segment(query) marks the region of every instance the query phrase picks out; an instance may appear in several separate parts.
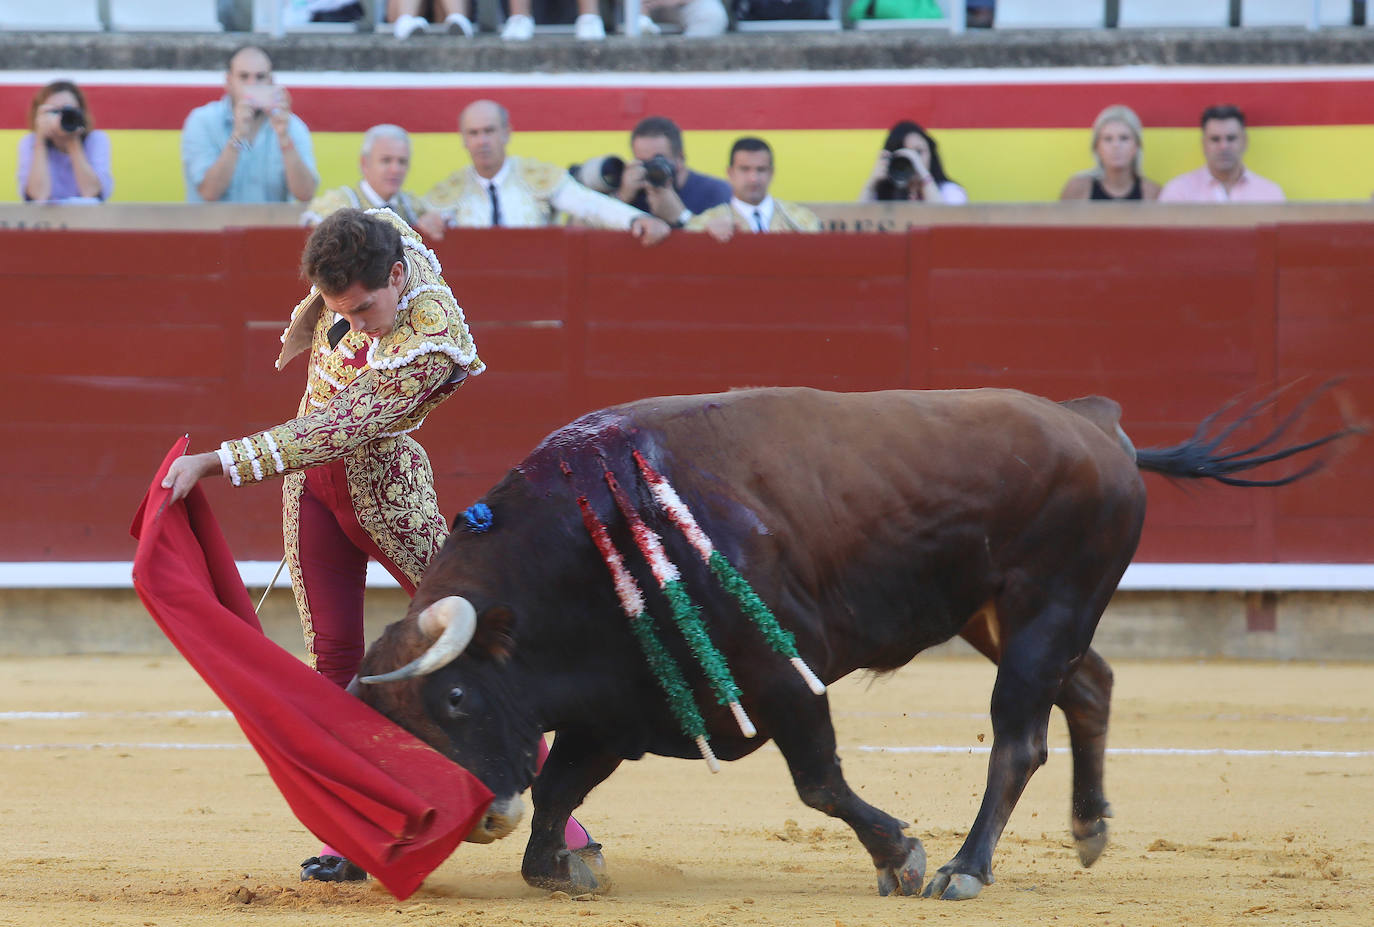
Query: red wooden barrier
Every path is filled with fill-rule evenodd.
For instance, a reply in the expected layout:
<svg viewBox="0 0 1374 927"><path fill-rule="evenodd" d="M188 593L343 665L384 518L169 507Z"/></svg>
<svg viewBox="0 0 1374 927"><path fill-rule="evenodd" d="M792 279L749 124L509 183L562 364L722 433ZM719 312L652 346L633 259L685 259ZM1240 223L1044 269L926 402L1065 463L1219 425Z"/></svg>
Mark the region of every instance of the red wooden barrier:
<svg viewBox="0 0 1374 927"><path fill-rule="evenodd" d="M652 250L611 233L551 230L452 233L436 248L491 369L440 409L419 435L433 457L444 511L454 513L475 499L548 432L586 410L643 396L776 383L845 390L1011 386L1058 398L1101 392L1123 403L1127 430L1139 446L1175 443L1225 399L1303 377L1346 376L1344 395L1367 416L1374 410L1374 313L1369 312L1374 227L1329 225L1213 228L935 227L898 236L750 236L723 246L704 236L680 236ZM7 412L0 424L0 560L124 559L132 555L126 522L170 439L186 431L201 450L293 415L305 376L299 362L278 375L272 368L285 318L304 290L294 275L304 231L278 228L210 232L0 231L0 281L8 298L9 346L0 382ZM1151 505L1140 560L1374 562L1374 441L1365 441L1302 485L1275 491L1176 487L1150 477ZM215 485L211 494L239 557L271 560L281 554L276 487L237 490ZM1335 404L1328 403L1316 424L1336 424Z"/></svg>

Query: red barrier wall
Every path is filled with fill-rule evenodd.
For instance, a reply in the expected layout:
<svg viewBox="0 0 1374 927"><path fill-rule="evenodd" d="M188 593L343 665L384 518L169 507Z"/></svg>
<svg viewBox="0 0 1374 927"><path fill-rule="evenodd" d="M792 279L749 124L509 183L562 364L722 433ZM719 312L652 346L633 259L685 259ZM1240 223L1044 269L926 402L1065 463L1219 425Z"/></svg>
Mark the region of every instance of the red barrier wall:
<svg viewBox="0 0 1374 927"><path fill-rule="evenodd" d="M1123 403L1125 426L1138 446L1176 443L1226 398L1307 376L1309 385L1344 374L1342 397L1367 416L1374 407L1372 226L1323 224L1222 228L937 227L896 236L751 236L725 246L703 236L682 236L649 250L620 235L572 230L453 232L436 248L491 369L436 412L419 436L434 460L442 506L450 516L474 500L549 431L593 407L649 395L785 383L846 390L1012 386L1062 399L1097 391ZM293 415L305 375L299 362L278 375L272 367L285 317L303 292L294 272L304 232L295 229L240 229L221 232L0 231L0 281L8 298L9 355L0 372L6 411L0 431L1 560L127 559L133 551L126 527L147 480L173 437L187 431L201 450ZM1311 480L1279 490L1177 487L1150 476L1151 505L1139 559L1158 561L1372 561L1374 555L1374 441L1364 441ZM244 559L274 559L281 554L277 488L232 489L216 483L210 490L235 552ZM1327 402L1308 431L1338 422L1335 402Z"/></svg>

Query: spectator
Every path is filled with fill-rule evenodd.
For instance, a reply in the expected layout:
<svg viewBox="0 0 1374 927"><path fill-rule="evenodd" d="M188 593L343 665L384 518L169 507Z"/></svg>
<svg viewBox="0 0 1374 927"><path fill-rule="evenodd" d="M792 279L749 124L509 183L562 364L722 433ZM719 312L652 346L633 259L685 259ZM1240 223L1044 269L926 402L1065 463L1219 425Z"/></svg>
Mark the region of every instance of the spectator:
<svg viewBox="0 0 1374 927"><path fill-rule="evenodd" d="M1107 107L1099 113L1093 124L1091 148L1096 164L1095 168L1074 175L1066 182L1059 197L1061 201L1078 200L1156 200L1160 193L1160 186L1142 175L1143 134L1139 116L1127 106L1118 104Z"/></svg>
<svg viewBox="0 0 1374 927"><path fill-rule="evenodd" d="M107 200L113 189L110 142L106 134L96 129L83 93L74 82L59 80L42 87L31 100L29 116L30 133L19 139L17 183L21 200L28 202L93 202Z"/></svg>
<svg viewBox="0 0 1374 927"><path fill-rule="evenodd" d="M897 123L890 130L860 197L860 202L879 201L921 201L960 204L969 202L967 194L961 186L949 179L944 170L936 141L918 124L910 120Z"/></svg>
<svg viewBox="0 0 1374 927"><path fill-rule="evenodd" d="M437 184L425 197L433 208L441 210L449 227L534 227L551 225L560 211L592 227L628 230L646 245L655 244L669 234L669 225L616 199L583 187L562 168L526 157L506 156L511 129L506 108L491 100L478 100L468 105L460 114L459 129L473 164Z"/></svg>
<svg viewBox="0 0 1374 927"><path fill-rule="evenodd" d="M681 131L674 121L664 116L650 116L640 121L631 132L630 144L633 160L625 165L617 197L643 211L649 212L672 225L682 227L696 214L730 201L732 187L724 180L694 172L687 167ZM654 166L654 177L662 182L665 170L671 166L671 175L662 183L651 182L646 166L652 162Z"/></svg>
<svg viewBox="0 0 1374 927"><path fill-rule="evenodd" d="M707 210L692 219L687 228L694 230L705 230L720 242L729 241L737 231L756 233L797 232L817 232L821 230L820 220L812 212L804 207L773 198L769 192L774 170L772 150L762 139L742 136L731 148L728 176L733 195L730 202Z"/></svg>
<svg viewBox="0 0 1374 927"><path fill-rule="evenodd" d="M1174 178L1164 185L1159 197L1160 202L1283 202L1286 198L1281 188L1275 183L1247 169L1242 161L1248 145L1244 114L1239 108L1228 104L1209 107L1203 111L1201 120L1204 166Z"/></svg>
<svg viewBox="0 0 1374 927"><path fill-rule="evenodd" d="M443 22L449 35L474 36L475 29L471 18L471 0L388 0L388 21L393 22L394 34L397 39L406 39L416 32L427 28L429 21Z"/></svg>
<svg viewBox="0 0 1374 927"><path fill-rule="evenodd" d="M402 190L410 166L411 148L409 136L401 127L389 123L370 127L364 135L359 161L361 177L357 184L326 190L313 200L302 217L304 224L317 225L326 216L342 208L389 208L413 228L422 232L429 239L443 238L443 216L421 198Z"/></svg>
<svg viewBox="0 0 1374 927"><path fill-rule="evenodd" d="M966 0L966 27L971 28L990 28L994 25L995 15L995 0Z"/></svg>
<svg viewBox="0 0 1374 927"><path fill-rule="evenodd" d="M672 24L682 28L684 37L708 37L723 34L728 26L729 17L721 0L643 0L640 21L641 31L651 34L660 34L659 24Z"/></svg>
<svg viewBox="0 0 1374 927"><path fill-rule="evenodd" d="M527 41L532 38L535 24L532 14L532 0L509 0L510 14L507 18L501 33L501 38L506 41ZM599 11L599 0L577 0L578 15L574 23L574 34L576 39L595 41L604 40L606 35L604 24Z"/></svg>
<svg viewBox="0 0 1374 927"><path fill-rule="evenodd" d="M309 129L292 111L289 92L274 83L270 58L262 49L248 45L236 51L229 60L225 97L192 110L182 130L182 157L188 202L265 202L310 201L318 185Z"/></svg>
<svg viewBox="0 0 1374 927"><path fill-rule="evenodd" d="M307 7L309 22L324 23L351 23L360 21L367 14L359 0L309 0Z"/></svg>

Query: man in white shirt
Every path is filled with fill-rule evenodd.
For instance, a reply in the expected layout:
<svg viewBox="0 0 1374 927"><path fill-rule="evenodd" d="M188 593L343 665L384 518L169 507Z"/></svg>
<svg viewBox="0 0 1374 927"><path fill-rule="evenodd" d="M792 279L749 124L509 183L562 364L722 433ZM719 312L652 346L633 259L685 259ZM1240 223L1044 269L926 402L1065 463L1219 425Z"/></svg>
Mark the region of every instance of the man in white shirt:
<svg viewBox="0 0 1374 927"><path fill-rule="evenodd" d="M389 208L430 240L443 238L444 223L442 215L423 199L402 189L410 167L411 147L409 136L399 125L379 124L368 129L364 136L359 163L361 178L356 184L327 190L314 198L302 216L302 224L317 225L329 214L343 208Z"/></svg>
<svg viewBox="0 0 1374 927"><path fill-rule="evenodd" d="M754 137L742 137L732 146L727 177L732 189L732 197L729 203L713 207L697 215L686 225L689 230L706 231L719 241L728 242L737 231L759 234L783 232L818 232L822 230L820 221L816 215L804 207L772 197L769 191L774 171L772 150L765 141Z"/></svg>
<svg viewBox="0 0 1374 927"><path fill-rule="evenodd" d="M511 131L509 115L503 106L488 99L470 103L459 117L459 131L473 164L437 184L424 198L435 208L442 211L448 227L537 227L556 224L560 212L590 227L626 230L649 246L668 236L670 229L664 221L577 183L566 170L539 160L505 154Z"/></svg>

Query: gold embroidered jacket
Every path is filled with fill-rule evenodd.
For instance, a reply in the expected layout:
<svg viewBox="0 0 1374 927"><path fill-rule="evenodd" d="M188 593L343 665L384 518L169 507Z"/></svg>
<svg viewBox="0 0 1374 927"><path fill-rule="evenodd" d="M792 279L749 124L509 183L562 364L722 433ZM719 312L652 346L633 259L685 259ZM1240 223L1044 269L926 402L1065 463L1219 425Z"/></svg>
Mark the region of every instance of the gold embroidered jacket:
<svg viewBox="0 0 1374 927"><path fill-rule="evenodd" d="M279 369L309 346L310 367L305 391L296 418L259 433L223 443L218 452L225 471L235 486L259 481L349 456L372 461L371 470L384 465L378 452L393 449L398 438L420 427L428 413L448 396L465 377L485 370L462 313L443 277L436 257L407 225L389 209L368 210L401 229L408 279L398 301L395 328L375 341L361 332L348 332L332 350L327 339L333 320L316 288L297 306L282 338L283 350L277 364Z"/></svg>
<svg viewBox="0 0 1374 927"><path fill-rule="evenodd" d="M398 192L390 204L383 202L379 196L361 181L352 185L328 189L317 195L309 204L300 219L303 225L316 225L331 213L344 208L391 208L401 216L410 226L414 226L422 215L431 210L431 206L423 198L403 190Z"/></svg>
<svg viewBox="0 0 1374 927"><path fill-rule="evenodd" d="M818 232L823 229L820 220L811 210L797 204L775 198L773 211L768 227L768 232ZM693 231L702 231L713 220L722 216L729 217L737 231L756 232L749 221L727 202L703 211L687 222L686 229Z"/></svg>
<svg viewBox="0 0 1374 927"><path fill-rule="evenodd" d="M592 227L625 230L645 214L626 203L581 185L562 167L529 158L510 155L492 180L496 185L503 227L538 227L555 224L560 214L566 214ZM487 184L471 165L435 185L425 196L425 200L444 215L449 227L490 227L492 223L492 206Z"/></svg>

